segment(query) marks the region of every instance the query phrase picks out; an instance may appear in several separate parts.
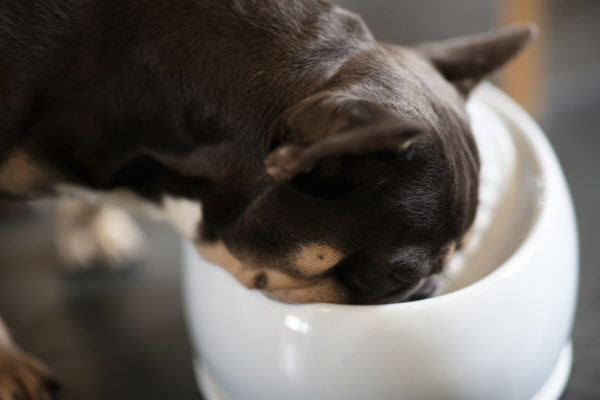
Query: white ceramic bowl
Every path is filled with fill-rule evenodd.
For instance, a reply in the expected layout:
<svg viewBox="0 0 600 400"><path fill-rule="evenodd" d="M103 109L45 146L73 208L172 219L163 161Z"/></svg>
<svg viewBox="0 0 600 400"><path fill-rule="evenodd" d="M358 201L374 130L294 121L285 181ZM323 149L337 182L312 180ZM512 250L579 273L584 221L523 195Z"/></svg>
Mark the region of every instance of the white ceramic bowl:
<svg viewBox="0 0 600 400"><path fill-rule="evenodd" d="M463 269L452 276L444 294L423 301L377 306L355 306L326 304L286 305L269 300L258 292L246 290L222 270L201 260L189 244L184 249L186 307L195 354L194 362L203 393L209 399L265 400L311 399L553 399L558 398L567 381L571 364L570 334L575 308L578 268L577 239L573 209L566 184L555 155L540 129L516 104L490 85L481 85L469 106L479 140L493 137L491 149L502 148L497 166L511 159L500 180L501 196L495 196L487 216L481 212L479 235L472 249L456 259ZM484 208L486 193L481 193Z"/></svg>

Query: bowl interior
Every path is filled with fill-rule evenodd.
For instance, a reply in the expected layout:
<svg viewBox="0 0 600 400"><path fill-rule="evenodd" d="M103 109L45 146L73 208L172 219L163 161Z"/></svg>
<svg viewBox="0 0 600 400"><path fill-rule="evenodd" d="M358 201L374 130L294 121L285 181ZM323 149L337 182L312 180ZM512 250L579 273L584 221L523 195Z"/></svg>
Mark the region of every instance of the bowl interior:
<svg viewBox="0 0 600 400"><path fill-rule="evenodd" d="M480 153L481 163L481 181L479 195L480 204L470 237L462 250L456 253L446 274L447 284L439 295L447 294L465 288L488 276L505 264L524 244L539 217L544 195L544 176L540 160L536 153L532 143L519 126L512 123L509 116L498 113L476 97L468 103L467 109L470 115L472 128Z"/></svg>

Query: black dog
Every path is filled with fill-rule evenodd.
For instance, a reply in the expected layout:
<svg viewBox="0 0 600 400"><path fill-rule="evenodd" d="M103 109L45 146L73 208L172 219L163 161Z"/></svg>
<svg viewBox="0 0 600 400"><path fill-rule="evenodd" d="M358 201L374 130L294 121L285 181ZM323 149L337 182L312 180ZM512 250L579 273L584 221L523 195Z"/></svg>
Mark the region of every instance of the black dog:
<svg viewBox="0 0 600 400"><path fill-rule="evenodd" d="M228 269L244 285L262 290L273 299L289 302L321 301L372 304L426 296L434 289L428 278L442 271L454 248L469 228L476 212L479 162L464 107L469 92L485 76L514 56L532 36L532 27L521 26L409 49L377 42L359 17L322 1L234 0L113 1L109 0L6 0L0 4L0 191L9 197L32 198L86 187L96 193L124 189L159 207L172 197L201 202L202 219L192 237L207 257ZM7 333L0 356L0 397L8 399L13 391L30 399L41 372L10 345ZM2 369L4 353L14 367Z"/></svg>

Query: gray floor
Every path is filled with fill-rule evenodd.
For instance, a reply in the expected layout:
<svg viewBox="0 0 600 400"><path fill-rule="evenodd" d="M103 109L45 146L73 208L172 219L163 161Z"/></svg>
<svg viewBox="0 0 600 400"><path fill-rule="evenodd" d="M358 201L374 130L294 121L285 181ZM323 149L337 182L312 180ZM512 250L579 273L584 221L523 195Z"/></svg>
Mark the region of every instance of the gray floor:
<svg viewBox="0 0 600 400"><path fill-rule="evenodd" d="M600 249L598 245L600 238L600 218L597 207L600 203L600 186L598 182L600 175L600 166L597 150L600 141L598 136L600 123L599 108L595 107L574 112L560 118L549 118L546 124L546 130L560 158L572 192L578 217L580 239L581 265L579 305L573 334L575 355L574 366L570 383L565 394L565 399L600 399Z"/></svg>
<svg viewBox="0 0 600 400"><path fill-rule="evenodd" d="M547 109L540 121L551 141L560 159L572 193L578 218L581 258L580 292L578 309L573 336L575 356L571 380L563 398L571 400L600 399L600 245L600 214L598 210L600 201L600 87L600 1L553 2L549 21L551 29L547 38L548 55L546 75Z"/></svg>
<svg viewBox="0 0 600 400"><path fill-rule="evenodd" d="M144 222L144 228L151 244L147 260L144 264L125 271L84 273L68 277L62 275L52 242L52 219L48 206L38 209L11 209L11 214L1 216L0 242L0 311L21 346L45 361L54 371L65 388L64 400L87 399L93 400L120 399L199 399L192 375L189 348L182 314L180 286L179 236L166 226Z"/></svg>
<svg viewBox="0 0 600 400"><path fill-rule="evenodd" d="M0 310L20 343L49 364L66 387L63 399L124 399L198 399L190 364L190 354L180 300L178 237L170 228L152 223L143 223L151 244L147 262L143 265L121 273L104 274L98 273L68 278L60 274L52 243L51 215L45 205L38 209L10 207L0 210ZM578 215L581 250L581 278L579 306L574 332L575 360L571 380L563 398L571 400L600 399L600 245L600 215L597 210L600 200L600 131L600 2L595 0L550 1L549 29L546 33L548 53L545 72L546 112L538 118L558 153L569 181ZM363 14L377 36L386 40L410 42L485 29L492 24L494 1L464 0L449 2L425 0L408 10L405 2L347 0L342 3Z"/></svg>

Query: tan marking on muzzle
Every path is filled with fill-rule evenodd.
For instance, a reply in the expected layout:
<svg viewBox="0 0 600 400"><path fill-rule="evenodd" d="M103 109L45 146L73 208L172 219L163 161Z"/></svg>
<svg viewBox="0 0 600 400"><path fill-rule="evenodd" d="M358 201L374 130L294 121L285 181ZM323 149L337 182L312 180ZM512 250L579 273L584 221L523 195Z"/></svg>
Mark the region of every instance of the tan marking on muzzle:
<svg viewBox="0 0 600 400"><path fill-rule="evenodd" d="M344 303L348 301L348 293L340 284L331 278L322 278L305 287L297 288L269 289L262 291L265 295L273 300L288 303L313 303L317 302L340 303Z"/></svg>
<svg viewBox="0 0 600 400"><path fill-rule="evenodd" d="M243 279L244 278L243 267L242 263L234 256L229 251L226 247L223 242L219 241L214 243L210 243L200 242L195 245L197 249L203 258L207 261L223 268L231 274L246 287L250 287L250 283Z"/></svg>
<svg viewBox="0 0 600 400"><path fill-rule="evenodd" d="M206 243L201 243L197 244L197 248L204 259L223 268L236 278L243 286L252 289L256 288L258 280L260 289L269 288L292 288L303 287L307 285L307 281L293 277L283 272L254 264L246 261L242 262L229 251L222 241L210 244ZM258 274L264 274L266 278L262 277L257 279Z"/></svg>
<svg viewBox="0 0 600 400"><path fill-rule="evenodd" d="M342 253L330 246L316 243L313 243L301 246L301 248L293 257L293 263L303 275L315 275L323 272L329 269L338 263L343 257Z"/></svg>
<svg viewBox="0 0 600 400"><path fill-rule="evenodd" d="M13 195L22 196L35 194L43 191L49 188L50 173L39 166L31 156L22 150L17 150L8 156L6 160L0 167L0 190Z"/></svg>
<svg viewBox="0 0 600 400"><path fill-rule="evenodd" d="M289 303L330 302L341 303L345 301L347 295L340 285L330 278L323 278L315 280L299 279L281 271L240 261L227 249L223 242L214 243L198 243L196 247L205 260L222 267L244 286L250 289L259 289L270 298L279 301Z"/></svg>

